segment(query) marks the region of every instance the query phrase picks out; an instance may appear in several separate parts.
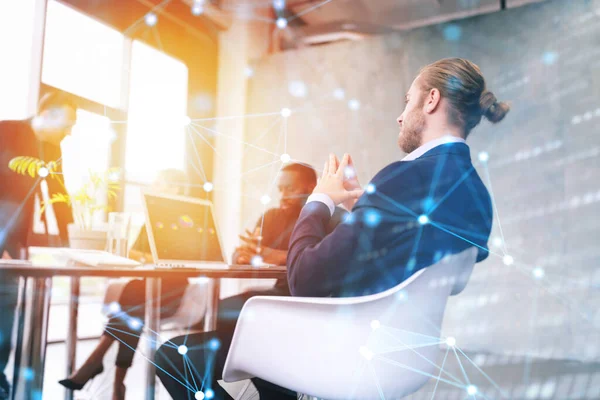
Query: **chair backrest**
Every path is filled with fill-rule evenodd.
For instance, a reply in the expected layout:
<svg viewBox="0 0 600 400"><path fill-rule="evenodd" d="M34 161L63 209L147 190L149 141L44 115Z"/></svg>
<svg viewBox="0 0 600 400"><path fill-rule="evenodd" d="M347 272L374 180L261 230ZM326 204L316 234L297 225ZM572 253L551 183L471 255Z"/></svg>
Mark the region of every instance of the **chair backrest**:
<svg viewBox="0 0 600 400"><path fill-rule="evenodd" d="M461 253L446 257L439 262L417 272L397 286L378 294L353 298L327 299L303 298L253 298L247 302L240 316L224 372L224 379L228 381L255 376L299 392L330 400L400 398L416 391L431 377L441 373L437 367L442 321L448 297L463 290L475 264L476 248L471 248ZM269 340L263 345L257 337L265 335L265 329L269 331ZM260 354L268 351L263 360Z"/></svg>

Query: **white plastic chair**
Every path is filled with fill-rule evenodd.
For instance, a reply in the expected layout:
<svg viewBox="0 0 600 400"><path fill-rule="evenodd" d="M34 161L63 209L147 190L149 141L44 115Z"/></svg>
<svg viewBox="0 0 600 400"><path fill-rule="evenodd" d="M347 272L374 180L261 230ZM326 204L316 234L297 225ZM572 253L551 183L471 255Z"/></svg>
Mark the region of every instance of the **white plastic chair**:
<svg viewBox="0 0 600 400"><path fill-rule="evenodd" d="M460 293L468 283L476 258L476 248L469 248L461 253L446 257L430 267L420 270L399 285L379 294L350 298L253 297L245 303L239 318L223 372L223 381L232 382L257 377L302 394L331 400L399 398L415 392L424 385L431 376L437 376L440 372L436 365L441 342L440 330L448 296Z"/></svg>

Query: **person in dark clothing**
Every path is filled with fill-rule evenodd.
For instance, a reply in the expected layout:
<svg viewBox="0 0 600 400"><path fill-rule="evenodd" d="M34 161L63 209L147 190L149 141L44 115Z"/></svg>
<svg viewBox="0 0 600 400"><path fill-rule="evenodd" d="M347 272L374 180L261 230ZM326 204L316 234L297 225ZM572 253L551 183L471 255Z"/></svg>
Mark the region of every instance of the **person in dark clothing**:
<svg viewBox="0 0 600 400"><path fill-rule="evenodd" d="M103 372L103 360L104 356L115 340L119 342L119 347L115 364L115 378L113 386L113 399L120 400L125 399L125 388L124 381L127 371L132 364L135 352L141 335L145 317L145 279L132 279L122 289L117 302L109 305L109 320L97 346L85 362L67 378L58 382L69 389L80 390L92 378ZM186 278L162 278L161 287L161 318L167 318L173 316L177 310L188 283ZM160 171L152 187L155 192L163 194L184 195L188 186L188 180L184 172L174 169ZM130 258L143 262L152 260L151 252L146 228L144 225L129 253Z"/></svg>
<svg viewBox="0 0 600 400"><path fill-rule="evenodd" d="M476 65L467 60L453 58L438 61L423 68L406 95L406 107L397 121L400 126L399 147L408 154L402 161L392 163L376 174L364 191L353 174L346 173L354 168L351 157L346 153L341 162L332 153L325 164L321 178L301 212L291 236L287 262L287 274L291 293L295 296L336 297L359 296L381 292L402 282L418 271L450 254L456 254L470 247L478 248L477 262L488 256L487 242L491 230L493 217L491 200L488 192L471 163L470 152L465 139L484 116L493 124L503 119L510 108L486 89L485 79ZM194 338L193 343L209 343L209 349L197 355L188 355L188 364L199 370L209 369L212 374L214 399L226 399L230 397L215 388L214 380L220 378L229 347L223 341L232 339L219 331ZM162 346L157 356L157 364L166 371L157 372L174 399L184 399L189 387L176 381L168 375L177 376L182 357L177 357L169 347ZM351 205L352 213L331 232L328 228L335 208L339 204ZM269 383L266 398L282 398L286 390ZM219 341L210 342L211 335ZM266 325L265 335L270 334Z"/></svg>
<svg viewBox="0 0 600 400"><path fill-rule="evenodd" d="M214 357L213 365L215 373L207 382L207 387L214 392L217 398L229 398L216 381L220 376L239 314L245 302L250 298L256 296L290 296L287 279L278 279L273 288L262 290L252 290L220 300L216 331L188 335L170 339L168 346L162 345L154 361L161 367L156 371L163 384L174 399L185 399L187 390L175 378L183 380L185 368L181 355L177 351L177 346L184 344L189 348L187 355L191 360L203 360ZM261 257L260 262L279 265L286 265L289 239L299 214L308 196L313 190L316 184L316 173L313 168L302 164L295 163L283 167L278 177L278 189L281 195L280 207L267 210L256 223L254 232L247 232L248 236L243 238L245 244L237 248L232 258L235 264L251 264L254 257ZM254 380L262 399L278 399L295 398L295 394L274 386L262 380ZM331 231L341 222L345 213L341 208L337 208L327 228ZM196 371L195 379L203 380L205 371L200 367Z"/></svg>
<svg viewBox="0 0 600 400"><path fill-rule="evenodd" d="M33 224L35 194L40 194L40 183L44 179L38 175L34 178L18 175L9 169L9 163L13 158L21 156L35 157L46 162L56 161L58 165L57 173L62 173L60 165L61 154L60 143L70 132L76 121L76 105L67 97L58 93L48 93L40 99L37 116L24 120L0 121L0 258L21 258L20 252L27 247L27 237ZM0 272L0 282L2 286L0 293L0 399L7 398L10 388L4 372L11 349L11 341L14 312L17 300L18 278L6 276ZM59 235L64 246L68 245L67 225L73 221L70 208L65 204L54 204L53 208L58 223ZM57 179L46 179L50 196L55 193L62 193L64 190Z"/></svg>

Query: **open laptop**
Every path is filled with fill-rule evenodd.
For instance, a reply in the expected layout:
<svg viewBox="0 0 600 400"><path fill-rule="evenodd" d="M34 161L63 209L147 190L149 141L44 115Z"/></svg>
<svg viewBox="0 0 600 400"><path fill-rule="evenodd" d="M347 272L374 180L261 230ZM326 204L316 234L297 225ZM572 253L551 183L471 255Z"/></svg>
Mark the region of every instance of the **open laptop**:
<svg viewBox="0 0 600 400"><path fill-rule="evenodd" d="M177 268L207 268L226 269L230 267L227 263L214 217L213 206L210 201L191 197L158 194L150 192L143 192L143 199L149 243L154 262L158 267ZM271 266L265 264L260 267Z"/></svg>

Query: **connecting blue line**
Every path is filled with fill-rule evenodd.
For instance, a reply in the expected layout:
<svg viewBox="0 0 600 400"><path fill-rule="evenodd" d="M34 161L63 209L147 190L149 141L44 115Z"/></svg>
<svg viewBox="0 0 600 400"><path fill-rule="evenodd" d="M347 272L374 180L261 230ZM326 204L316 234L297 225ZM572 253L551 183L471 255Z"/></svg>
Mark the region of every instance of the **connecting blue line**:
<svg viewBox="0 0 600 400"><path fill-rule="evenodd" d="M448 191L429 211L428 214L432 214L451 194L455 191L462 182L466 180L467 177L475 170L473 166L471 166L461 177Z"/></svg>
<svg viewBox="0 0 600 400"><path fill-rule="evenodd" d="M398 341L403 344L409 349L416 354L425 361L439 370L442 371L442 368L441 368L434 362L430 360L415 350L412 349L404 343L399 338L393 337ZM447 376L453 379L457 382L462 384L462 382L456 377L447 371L443 371ZM387 334L391 336L392 335L388 332L383 331Z"/></svg>
<svg viewBox="0 0 600 400"><path fill-rule="evenodd" d="M443 371L444 366L449 352L450 348L448 347L445 354L440 370L440 372L436 381L436 382L433 393L432 394L431 400L433 400L438 386L439 384L439 380Z"/></svg>
<svg viewBox="0 0 600 400"><path fill-rule="evenodd" d="M465 370L459 357L454 346L453 347L453 351L455 355L461 370L467 383L467 386L470 385L470 382L467 375Z"/></svg>
<svg viewBox="0 0 600 400"><path fill-rule="evenodd" d="M188 384L189 383L188 374L185 364L185 355L183 355L184 359L184 368L183 366L184 372L185 380ZM190 400L190 391L186 391L186 395L188 399L189 400ZM197 385L196 387L196 392L197 390Z"/></svg>
<svg viewBox="0 0 600 400"><path fill-rule="evenodd" d="M200 137L214 152L219 158L222 158L222 156L210 142L194 127L200 127L206 129L210 131L218 134L218 132L214 131L211 130L200 125L195 124L191 123L188 127L192 129L196 135Z"/></svg>
<svg viewBox="0 0 600 400"><path fill-rule="evenodd" d="M152 361L150 359L140 352L141 355L149 362L154 365L154 367L160 370L179 383L187 389L195 393L191 388L172 375ZM111 333L107 332L117 340L122 343L136 353L136 349L135 349L126 343L122 341L117 337Z"/></svg>
<svg viewBox="0 0 600 400"><path fill-rule="evenodd" d="M397 202L388 196L385 195L380 192L381 191L377 191L373 194L383 198L391 203L396 207L397 207L403 211L415 217L419 216L418 215L410 209L407 207Z"/></svg>
<svg viewBox="0 0 600 400"><path fill-rule="evenodd" d="M190 359L189 360L189 356L187 360L188 362L188 366L190 367L190 371L200 378L201 375L198 370L194 365ZM203 385L203 383L201 383L201 385L200 389L202 389Z"/></svg>
<svg viewBox="0 0 600 400"><path fill-rule="evenodd" d="M381 387L377 376L371 363L368 363L368 366L371 373L375 381L376 386L379 393L380 397L381 400L385 400L385 398Z"/></svg>
<svg viewBox="0 0 600 400"><path fill-rule="evenodd" d="M141 335L136 335L132 333L128 332L115 328L111 327L107 325L105 328L105 329L109 329L113 331L119 332L127 335L139 338L141 338ZM148 340L155 343L156 344L160 344L160 342L156 340L150 339L152 338L147 338L147 340Z"/></svg>
<svg viewBox="0 0 600 400"><path fill-rule="evenodd" d="M443 153L441 159L443 161L436 163L436 167L430 188L429 193L429 198L433 198L434 193L442 171L445 164L448 158L448 153ZM428 210L424 210L425 214L426 213L430 212Z"/></svg>
<svg viewBox="0 0 600 400"><path fill-rule="evenodd" d="M488 239L488 235L480 234L475 232L469 231L446 224L440 223L441 222L436 222L437 226L443 227L447 229L451 229L452 231L472 236L473 237L478 238L484 240Z"/></svg>
<svg viewBox="0 0 600 400"><path fill-rule="evenodd" d="M197 392L198 389L198 386L195 379L194 374L190 366L190 362L191 363L187 356L188 355L183 355L184 364L184 368L185 370L186 365L189 370L191 377L192 377L192 381Z"/></svg>
<svg viewBox="0 0 600 400"><path fill-rule="evenodd" d="M205 183L207 180L207 176L204 170L200 156L194 142L194 138L192 136L190 131L189 126L186 126L186 132L191 142L192 143L190 143L193 148L196 155L197 161L202 172L202 177ZM193 162L192 165L194 165Z"/></svg>
<svg viewBox="0 0 600 400"><path fill-rule="evenodd" d="M496 383L495 381L490 378L488 374L487 374L474 362L459 348L455 346L458 350L475 368L493 385L500 393L503 398L509 398L508 394L501 389Z"/></svg>
<svg viewBox="0 0 600 400"><path fill-rule="evenodd" d="M453 382L443 378L439 378L435 376L420 370L411 367L393 360L388 359L383 357L374 356L373 360L375 359L403 368L421 375L441 381L450 385L464 390L464 385Z"/></svg>
<svg viewBox="0 0 600 400"><path fill-rule="evenodd" d="M493 254L499 257L503 257L502 256L498 254L493 252L488 249L477 244L459 235L444 228L438 224L433 222L434 221L429 220L429 224L430 224L440 229L445 232L450 234L473 245L474 246L491 254Z"/></svg>

